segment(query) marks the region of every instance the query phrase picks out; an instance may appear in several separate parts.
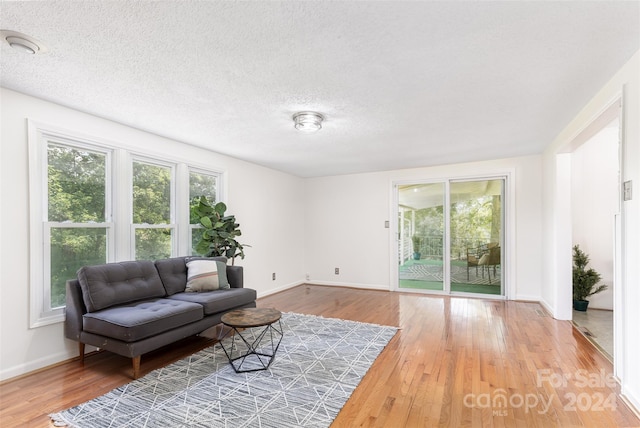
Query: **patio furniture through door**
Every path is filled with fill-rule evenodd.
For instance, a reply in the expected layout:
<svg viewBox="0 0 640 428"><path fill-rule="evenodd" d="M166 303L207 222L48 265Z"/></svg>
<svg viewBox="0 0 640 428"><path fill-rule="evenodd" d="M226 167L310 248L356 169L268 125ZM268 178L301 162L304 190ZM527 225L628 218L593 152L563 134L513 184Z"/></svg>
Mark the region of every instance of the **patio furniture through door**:
<svg viewBox="0 0 640 428"><path fill-rule="evenodd" d="M471 180L451 180L436 182L395 184L398 213L397 232L398 276L397 290L412 290L436 293L467 293L487 295L504 295L503 273L504 211L505 176Z"/></svg>

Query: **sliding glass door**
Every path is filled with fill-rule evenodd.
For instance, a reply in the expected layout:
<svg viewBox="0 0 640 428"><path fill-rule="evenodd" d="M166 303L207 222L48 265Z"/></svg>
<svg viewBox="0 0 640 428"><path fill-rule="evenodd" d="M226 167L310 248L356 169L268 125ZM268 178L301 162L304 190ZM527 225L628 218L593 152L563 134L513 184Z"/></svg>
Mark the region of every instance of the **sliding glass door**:
<svg viewBox="0 0 640 428"><path fill-rule="evenodd" d="M471 180L449 180L441 182L399 184L395 185L398 213L397 231L398 277L397 289L406 291L417 290L438 293L469 293L487 295L504 295L503 277L504 205L505 177Z"/></svg>
<svg viewBox="0 0 640 428"><path fill-rule="evenodd" d="M502 207L504 179L492 179L490 180L464 181L451 181L450 186L450 268L451 290L456 292L502 295L502 262L503 212Z"/></svg>
<svg viewBox="0 0 640 428"><path fill-rule="evenodd" d="M426 184L417 184L401 185L397 187L398 195L398 260L399 272L398 287L402 289L444 290L444 269L443 258L445 241L444 236L444 226L445 222L443 209L445 192L445 183L428 183Z"/></svg>

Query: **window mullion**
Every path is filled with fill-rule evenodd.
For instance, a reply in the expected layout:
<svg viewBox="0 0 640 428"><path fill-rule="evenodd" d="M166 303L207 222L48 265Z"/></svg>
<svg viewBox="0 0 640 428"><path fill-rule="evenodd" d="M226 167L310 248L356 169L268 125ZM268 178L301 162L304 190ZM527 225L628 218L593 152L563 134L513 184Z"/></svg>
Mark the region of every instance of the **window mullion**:
<svg viewBox="0 0 640 428"><path fill-rule="evenodd" d="M138 249L148 257L187 255L191 253L193 231L201 226L190 224L190 200L193 195L205 194L214 202L222 200L224 173L184 163L176 163L169 159L154 155L133 153L123 145L29 121L29 184L31 209L30 226L30 327L36 327L62 321L64 317L64 295L60 285L67 276L73 277L79 263L99 263L136 259L136 235L141 239ZM157 223L153 224L133 224L133 201L134 177L142 199L137 201L144 211L139 212L138 219ZM135 177L133 165L137 162L152 166L135 170L140 176ZM192 173L196 186L192 189ZM89 205L80 204L87 198ZM101 202L103 191L105 200Z"/></svg>
<svg viewBox="0 0 640 428"><path fill-rule="evenodd" d="M123 149L116 149L114 157L114 161L111 169L112 185L112 198L111 213L115 227L113 232L114 240L109 252L110 256L110 261L119 261L130 260L134 257L131 251L131 233L130 228L131 222L132 198L130 190L132 187L132 171L130 167L131 157L129 153Z"/></svg>
<svg viewBox="0 0 640 428"><path fill-rule="evenodd" d="M175 196L175 217L174 221L176 224L176 238L174 248L175 255L181 255L190 254L189 250L191 247L190 241L191 231L189 225L190 214L189 179L189 167L182 163L177 165L176 169Z"/></svg>

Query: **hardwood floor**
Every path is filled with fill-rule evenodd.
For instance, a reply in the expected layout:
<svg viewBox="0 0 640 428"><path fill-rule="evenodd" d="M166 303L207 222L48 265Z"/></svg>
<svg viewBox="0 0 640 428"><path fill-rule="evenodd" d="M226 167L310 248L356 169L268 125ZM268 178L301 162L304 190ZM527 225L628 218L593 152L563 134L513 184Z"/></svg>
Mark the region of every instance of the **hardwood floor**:
<svg viewBox="0 0 640 428"><path fill-rule="evenodd" d="M383 427L622 427L640 426L640 421L619 398L619 388L611 378L612 366L568 321L557 321L546 314L538 304L433 296L308 285L304 285L258 300L258 307L274 307L284 311L318 315L401 327L399 331L375 362L333 423L332 427L374 426ZM75 360L0 385L0 426L5 427L51 427L47 414L79 404L130 381L131 360L108 353L97 353L86 358L84 366ZM144 374L210 345L210 339L195 337L143 356L141 370Z"/></svg>

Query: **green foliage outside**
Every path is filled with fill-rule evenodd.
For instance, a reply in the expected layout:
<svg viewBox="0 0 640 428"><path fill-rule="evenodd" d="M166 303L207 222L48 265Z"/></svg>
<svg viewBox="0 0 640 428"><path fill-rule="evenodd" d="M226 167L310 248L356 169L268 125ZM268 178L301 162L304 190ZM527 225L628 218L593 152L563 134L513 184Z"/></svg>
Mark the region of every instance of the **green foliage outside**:
<svg viewBox="0 0 640 428"><path fill-rule="evenodd" d="M133 224L167 224L171 223L171 169L167 167L138 162L133 162Z"/></svg>
<svg viewBox="0 0 640 428"><path fill-rule="evenodd" d="M443 216L443 206L436 206L415 211L415 233L412 237L414 252L421 253L422 257L431 258L442 258L443 244L444 214ZM414 236L418 238L418 242L415 242Z"/></svg>
<svg viewBox="0 0 640 428"><path fill-rule="evenodd" d="M496 196L487 195L489 196L480 196L462 201L455 202L451 206L451 229L452 243L451 254L457 258L466 258L466 254L467 248L475 248L481 245L491 242L500 242L500 231L501 215L500 198Z"/></svg>
<svg viewBox="0 0 640 428"><path fill-rule="evenodd" d="M171 169L167 167L139 162L133 162L133 223L137 225L146 224L150 225L167 224L171 223ZM135 251L137 260L154 260L171 257L172 243L172 230L168 228L135 228Z"/></svg>
<svg viewBox="0 0 640 428"><path fill-rule="evenodd" d="M190 187L189 191L190 205L190 224L199 224L200 222L198 216L193 212L193 207L198 204L201 196L206 196L208 203L215 203L217 200L217 195L216 191L217 187L217 178L211 175L197 172L192 172L190 175Z"/></svg>
<svg viewBox="0 0 640 428"><path fill-rule="evenodd" d="M105 222L105 155L61 146L48 145L48 220L54 222Z"/></svg>
<svg viewBox="0 0 640 428"><path fill-rule="evenodd" d="M490 242L500 242L500 230L501 216L500 197L489 195L453 202L450 212L451 248L452 259L462 259L466 257L467 248L474 248ZM421 238L420 251L424 256L438 258L442 257L444 229L444 221L443 206L436 206L415 211L415 234Z"/></svg>
<svg viewBox="0 0 640 428"><path fill-rule="evenodd" d="M106 218L106 154L60 145L48 144L48 221L64 223L58 227L52 227L50 233L50 254L51 308L62 307L65 303L65 282L74 277L81 266L107 263L107 228L100 226L92 227L90 223L104 223ZM140 162L133 162L133 211L132 222L136 225L162 225L171 223L171 168L163 166ZM167 227L152 228L136 227L134 235L136 259L153 260L172 257L172 229ZM190 175L190 197L192 201L196 196L205 195L215 202L216 196L216 176L192 171ZM198 239L204 229L193 229L194 241ZM70 223L85 223L82 228ZM192 225L200 221L192 216ZM70 224L65 228L65 222Z"/></svg>
<svg viewBox="0 0 640 428"><path fill-rule="evenodd" d="M48 148L48 218L50 222L96 223L105 222L105 154L91 152L50 144ZM85 265L105 263L107 248L106 229L102 227L75 228L52 227L50 233L51 270L50 274L51 288L51 308L65 306L65 285L67 280L76 276L76 270Z"/></svg>
<svg viewBox="0 0 640 428"><path fill-rule="evenodd" d="M64 306L66 297L65 285L67 280L76 277L76 273L79 268L86 265L92 265L105 263L107 258L107 228L52 228L51 233L51 308Z"/></svg>
<svg viewBox="0 0 640 428"><path fill-rule="evenodd" d="M169 228L139 228L135 230L135 248L136 260L157 260L171 257L172 253L172 230Z"/></svg>

